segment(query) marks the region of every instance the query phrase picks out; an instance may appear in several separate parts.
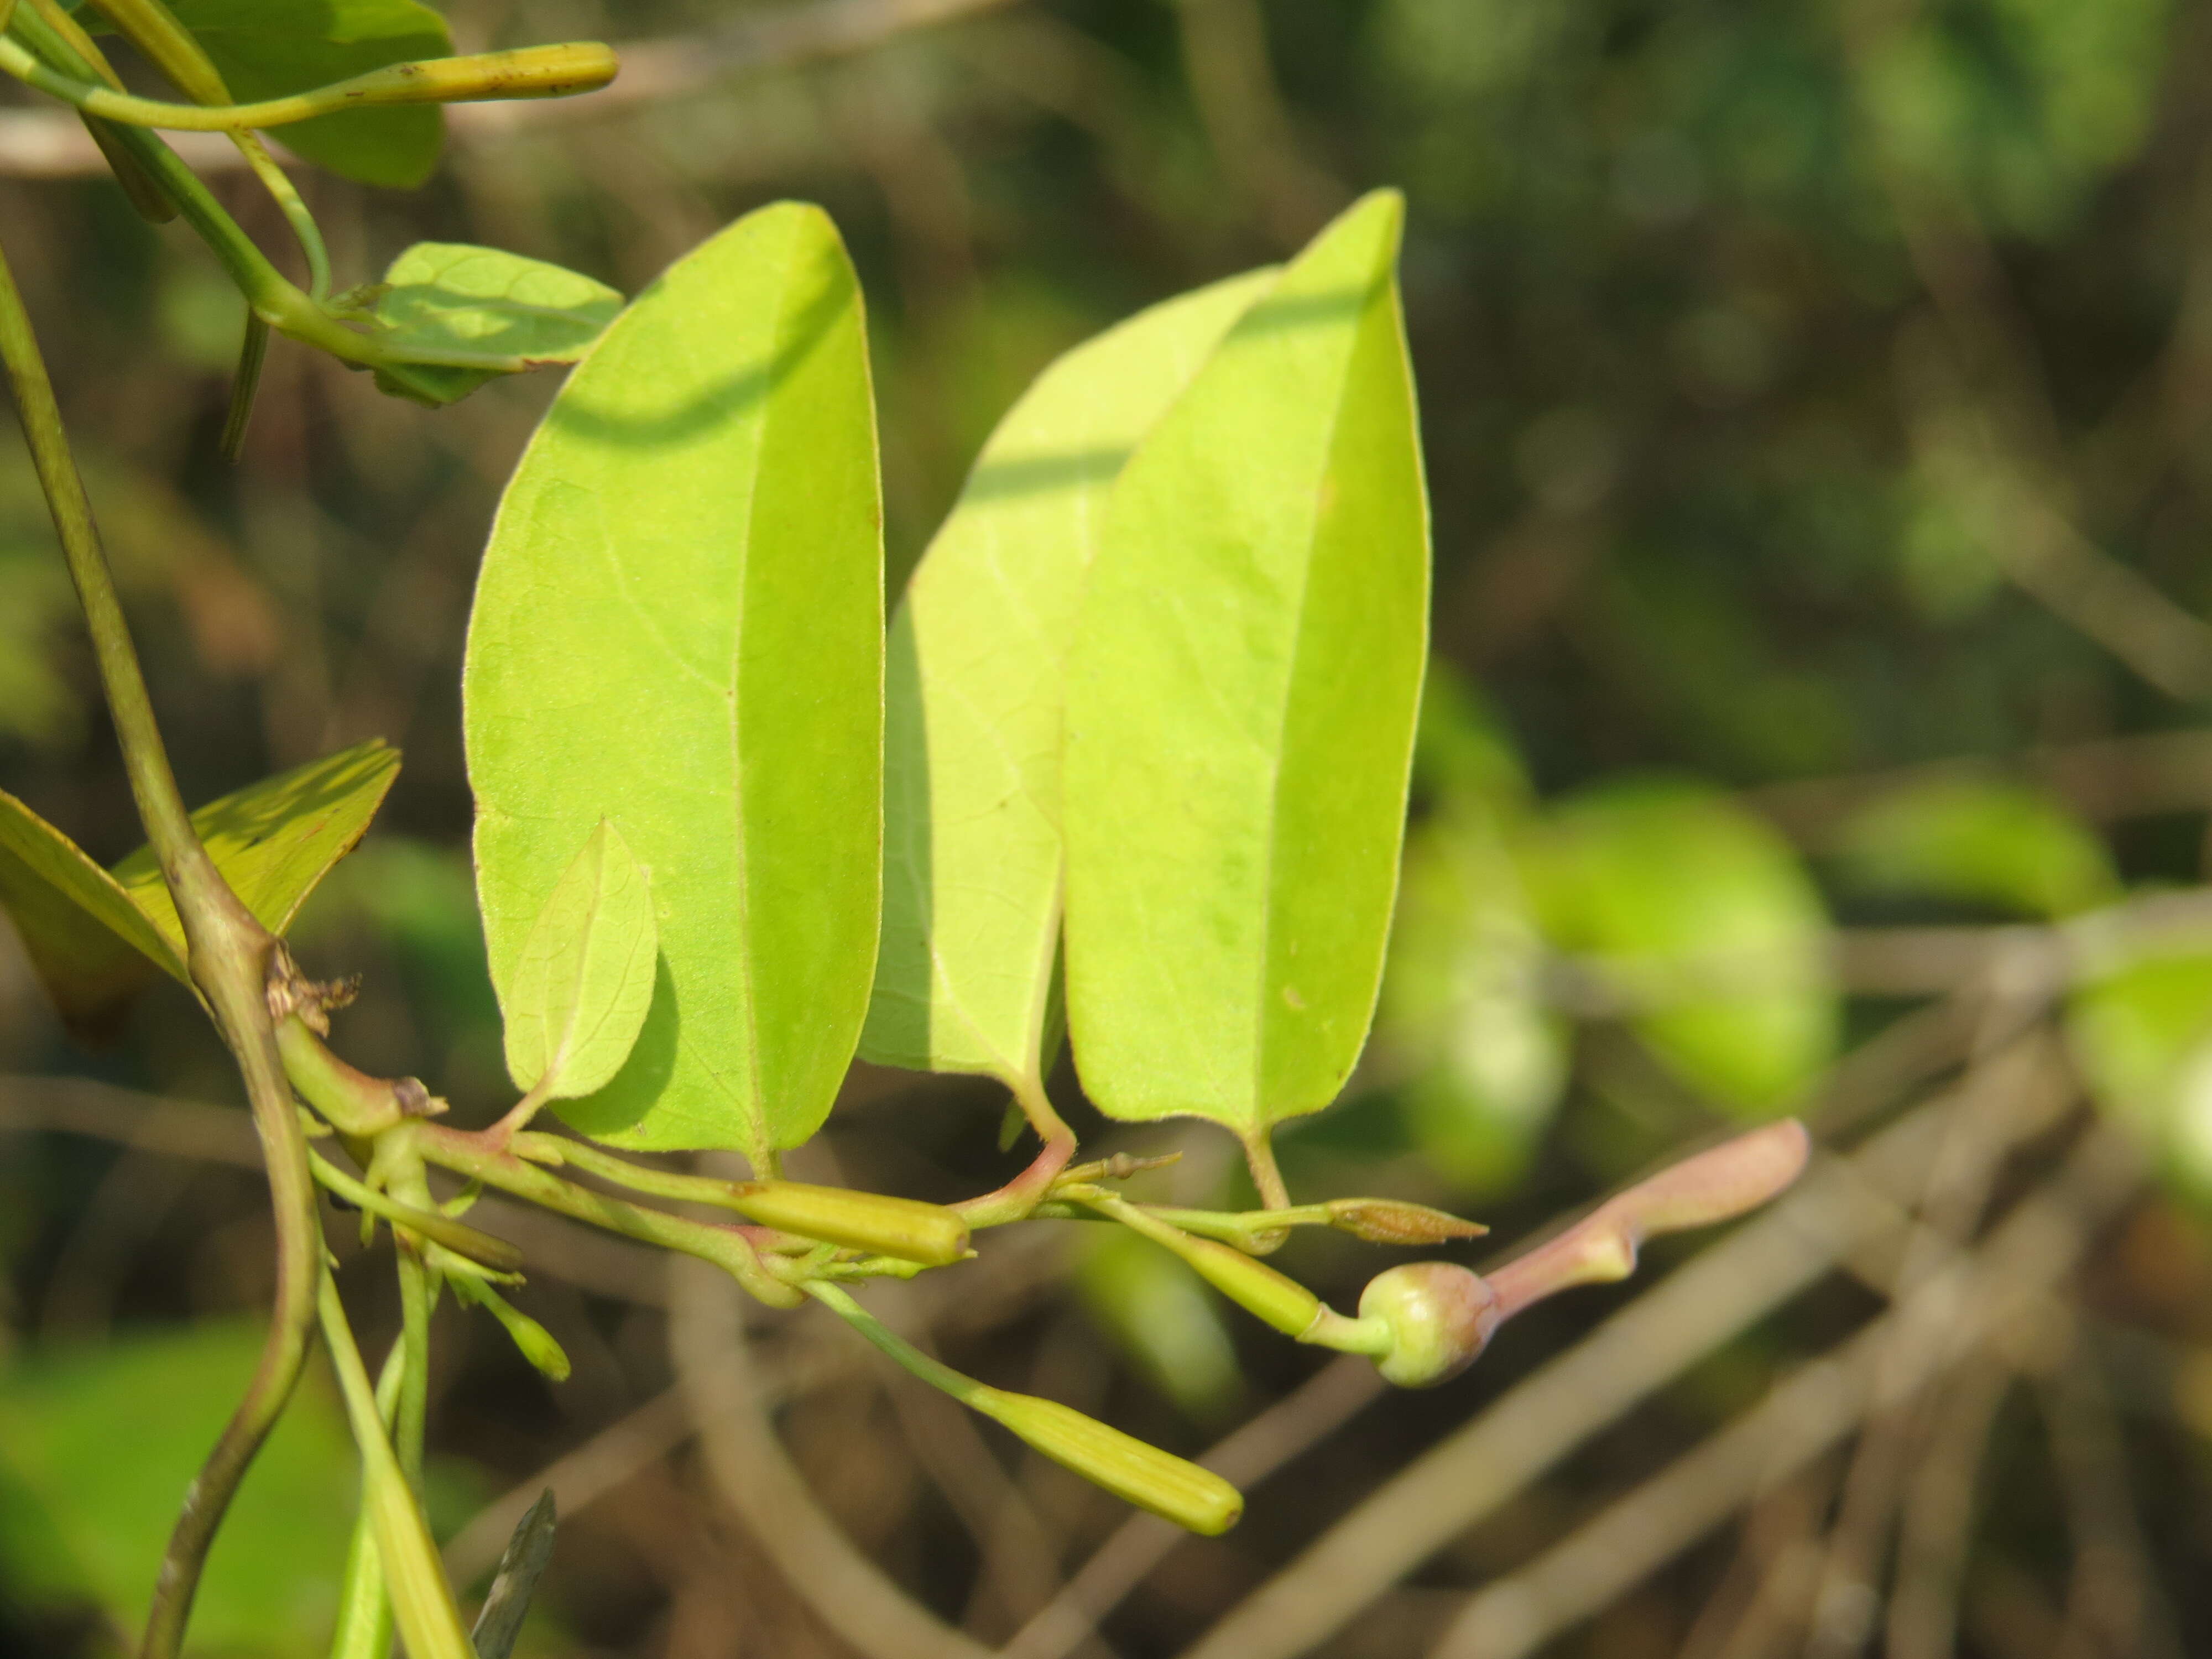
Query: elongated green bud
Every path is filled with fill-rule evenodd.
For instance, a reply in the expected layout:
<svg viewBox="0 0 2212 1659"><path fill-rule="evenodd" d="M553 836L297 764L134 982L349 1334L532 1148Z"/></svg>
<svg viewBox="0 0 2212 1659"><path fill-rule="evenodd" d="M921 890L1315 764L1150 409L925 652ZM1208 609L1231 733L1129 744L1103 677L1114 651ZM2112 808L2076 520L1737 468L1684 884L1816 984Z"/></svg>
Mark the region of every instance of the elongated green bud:
<svg viewBox="0 0 2212 1659"><path fill-rule="evenodd" d="M1184 1231L1119 1197L1109 1195L1085 1200L1090 1205L1176 1254L1224 1296L1287 1336L1300 1338L1323 1316L1324 1304L1313 1291L1231 1246Z"/></svg>
<svg viewBox="0 0 2212 1659"><path fill-rule="evenodd" d="M732 1183L726 1200L732 1209L758 1224L857 1249L940 1267L960 1260L969 1253L969 1229L957 1213L942 1206L885 1194L780 1181Z"/></svg>
<svg viewBox="0 0 2212 1659"><path fill-rule="evenodd" d="M1489 1228L1420 1204L1395 1200L1365 1198L1329 1200L1324 1206L1331 1226L1370 1243L1402 1245L1434 1244L1483 1236Z"/></svg>
<svg viewBox="0 0 2212 1659"><path fill-rule="evenodd" d="M1280 1332L1294 1338L1303 1335L1320 1316L1324 1305L1315 1293L1285 1275L1231 1246L1209 1239L1189 1237L1177 1252L1218 1291Z"/></svg>
<svg viewBox="0 0 2212 1659"><path fill-rule="evenodd" d="M1389 1329L1392 1341L1388 1351L1376 1357L1376 1367L1386 1380L1401 1388L1426 1388L1443 1382L1466 1368L1481 1352L1502 1316L1491 1285L1469 1269L1450 1263L1432 1261L1404 1264L1388 1270L1368 1283L1358 1306L1361 1319L1379 1321Z"/></svg>
<svg viewBox="0 0 2212 1659"><path fill-rule="evenodd" d="M1054 1401L980 1387L965 1398L969 1406L1003 1425L1036 1449L1127 1502L1201 1535L1218 1535L1235 1525L1243 1512L1243 1495L1230 1482L1197 1465L1137 1439Z"/></svg>
<svg viewBox="0 0 2212 1659"><path fill-rule="evenodd" d="M424 60L394 65L349 79L329 90L342 91L348 102L375 103L469 101L560 96L597 89L613 81L619 67L615 52L600 42L581 42L531 46L504 52Z"/></svg>
<svg viewBox="0 0 2212 1659"><path fill-rule="evenodd" d="M536 1321L514 1307L487 1285L466 1275L454 1275L448 1281L459 1299L477 1304L497 1318L523 1357L538 1371L556 1383L567 1381L571 1373L571 1363L556 1340Z"/></svg>

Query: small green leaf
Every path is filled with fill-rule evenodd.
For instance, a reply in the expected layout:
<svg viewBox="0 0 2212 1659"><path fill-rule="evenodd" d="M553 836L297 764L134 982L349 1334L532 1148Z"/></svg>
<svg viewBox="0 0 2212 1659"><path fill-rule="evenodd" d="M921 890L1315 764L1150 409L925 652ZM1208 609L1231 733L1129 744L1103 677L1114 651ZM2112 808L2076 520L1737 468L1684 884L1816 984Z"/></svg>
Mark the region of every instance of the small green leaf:
<svg viewBox="0 0 2212 1659"><path fill-rule="evenodd" d="M633 1048L652 998L655 976L656 933L647 878L611 821L601 821L557 883L525 943L506 1004L506 1047L509 1070L516 1085L544 1099L568 1099L595 1092L613 1079Z"/></svg>
<svg viewBox="0 0 2212 1659"><path fill-rule="evenodd" d="M1379 191L1346 210L1247 312L1124 470L1114 492L1069 665L1065 764L1067 1017L1085 1088L1106 1113L1129 1120L1188 1113L1224 1122L1252 1145L1277 1121L1329 1104L1361 1052L1374 1008L1395 891L1427 629L1428 521L1395 270L1403 209L1396 195Z"/></svg>
<svg viewBox="0 0 2212 1659"><path fill-rule="evenodd" d="M2121 889L2109 854L2100 837L2062 805L2033 788L1993 780L1946 780L1898 791L1858 812L1843 827L1838 842L1847 874L1859 885L1878 890L1920 894L2057 918L2114 901Z"/></svg>
<svg viewBox="0 0 2212 1659"><path fill-rule="evenodd" d="M885 876L882 943L861 1054L877 1063L994 1075L1018 1090L1041 1086L1060 930L1062 864L1058 792L1063 675L1084 577L1095 552L1108 493L1125 459L1189 381L1232 322L1273 279L1267 271L1214 285L1153 307L1058 359L1007 413L985 447L956 506L919 565L893 621L887 653Z"/></svg>
<svg viewBox="0 0 2212 1659"><path fill-rule="evenodd" d="M239 101L258 101L323 86L396 63L452 55L454 49L443 17L416 0L173 0L172 10L198 40ZM441 112L434 105L355 110L288 126L276 135L283 144L302 158L357 182L388 187L411 187L424 182L437 165L442 135Z"/></svg>
<svg viewBox="0 0 2212 1659"><path fill-rule="evenodd" d="M1562 805L1551 817L1536 857L1548 927L1562 949L1582 952L1636 1005L1650 1004L1632 1023L1657 1057L1680 1077L1743 1116L1780 1115L1832 1060L1838 1037L1839 1001L1825 956L1828 921L1819 894L1779 833L1717 791L1686 782L1639 781L1604 786Z"/></svg>
<svg viewBox="0 0 2212 1659"><path fill-rule="evenodd" d="M465 669L465 714L481 901L493 981L511 1006L528 934L585 836L610 817L652 877L662 970L636 1048L608 1087L561 1110L584 1133L635 1147L738 1147L762 1170L820 1126L852 1058L872 980L879 911L883 627L880 520L872 403L860 291L837 233L819 210L786 203L752 213L678 262L617 319L556 398L507 489L478 580Z"/></svg>
<svg viewBox="0 0 2212 1659"><path fill-rule="evenodd" d="M416 378L439 389L445 402L452 402L504 372L577 362L619 313L623 302L618 290L560 266L494 249L458 244L422 243L405 250L388 269L372 311L385 345L406 354L478 353L514 361L504 368L417 367Z"/></svg>
<svg viewBox="0 0 2212 1659"><path fill-rule="evenodd" d="M2212 1204L2212 953L2152 957L2124 967L2076 992L2069 1006L2066 1026L2069 1045L2100 1110L2126 1127L2160 1164L2171 1182L2200 1204Z"/></svg>
<svg viewBox="0 0 2212 1659"><path fill-rule="evenodd" d="M486 1309L500 1322L520 1353L539 1372L556 1383L567 1381L571 1373L571 1363L558 1343L538 1322L515 1309L486 1283L470 1275L456 1273L447 1280L459 1299Z"/></svg>
<svg viewBox="0 0 2212 1659"><path fill-rule="evenodd" d="M151 976L149 965L187 981L184 934L150 848L142 848L108 872L21 802L0 793L0 898L64 1020L83 1035L98 1036ZM258 921L280 934L325 874L360 841L398 773L399 754L380 741L371 740L222 798L193 813L193 822L218 869Z"/></svg>

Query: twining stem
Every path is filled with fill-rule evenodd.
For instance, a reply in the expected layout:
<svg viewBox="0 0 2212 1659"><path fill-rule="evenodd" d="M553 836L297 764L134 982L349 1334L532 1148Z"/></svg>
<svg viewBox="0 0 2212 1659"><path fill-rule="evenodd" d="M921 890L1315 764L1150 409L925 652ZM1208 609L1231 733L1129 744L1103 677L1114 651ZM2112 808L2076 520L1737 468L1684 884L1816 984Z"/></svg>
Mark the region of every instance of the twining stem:
<svg viewBox="0 0 2212 1659"><path fill-rule="evenodd" d="M290 1395L310 1340L323 1262L305 1141L276 1050L264 993L264 969L271 938L232 892L198 840L174 779L44 362L4 252L0 252L0 352L32 457L82 605L137 805L186 936L190 974L241 1072L270 1181L276 1237L275 1309L257 1370L240 1405L189 1491L164 1557L141 1650L143 1659L174 1659L209 1546L245 1471Z"/></svg>

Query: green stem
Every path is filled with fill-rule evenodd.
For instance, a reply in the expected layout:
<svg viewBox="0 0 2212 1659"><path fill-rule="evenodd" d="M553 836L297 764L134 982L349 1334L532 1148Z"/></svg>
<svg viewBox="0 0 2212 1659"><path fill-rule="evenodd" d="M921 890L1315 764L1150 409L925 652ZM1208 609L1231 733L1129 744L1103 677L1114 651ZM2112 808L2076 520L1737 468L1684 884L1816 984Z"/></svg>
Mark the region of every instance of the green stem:
<svg viewBox="0 0 2212 1659"><path fill-rule="evenodd" d="M1077 1137L1052 1105L1039 1077L1002 1075L1034 1131L1044 1143L1029 1166L997 1190L949 1206L973 1228L991 1227L1024 1219L1032 1214L1063 1173L1077 1149Z"/></svg>
<svg viewBox="0 0 2212 1659"><path fill-rule="evenodd" d="M325 1276L318 1298L321 1322L363 1468L363 1504L374 1522L376 1545L400 1636L410 1659L473 1659L472 1650L420 1507L400 1468L333 1283Z"/></svg>
<svg viewBox="0 0 2212 1659"><path fill-rule="evenodd" d="M392 1639L392 1615L376 1544L374 1521L364 1492L357 1510L341 1581L339 1604L329 1659L389 1659ZM395 1419L409 1350L404 1339L393 1346L380 1373L375 1395L380 1420L388 1428Z"/></svg>
<svg viewBox="0 0 2212 1659"><path fill-rule="evenodd" d="M1056 1401L994 1389L945 1367L890 1332L842 1290L811 1280L805 1290L907 1370L1010 1430L1036 1449L1127 1501L1202 1534L1215 1535L1235 1523L1243 1506L1238 1492L1220 1476L1113 1429Z"/></svg>
<svg viewBox="0 0 2212 1659"><path fill-rule="evenodd" d="M142 1650L144 1659L171 1659L178 1651L207 1549L237 1485L288 1400L306 1357L323 1265L306 1145L277 1054L263 988L270 935L233 894L198 839L178 789L42 356L4 253L0 253L0 349L27 440L84 614L136 803L186 935L189 969L242 1074L270 1180L276 1237L275 1307L259 1364L243 1400L187 1495L164 1559Z"/></svg>
<svg viewBox="0 0 2212 1659"><path fill-rule="evenodd" d="M775 1274L739 1230L671 1216L570 1184L478 1137L416 1120L386 1133L388 1136L410 1135L415 1150L428 1162L549 1209L641 1241L707 1260L731 1274L752 1295L772 1306L795 1307L804 1300L801 1291Z"/></svg>
<svg viewBox="0 0 2212 1659"><path fill-rule="evenodd" d="M236 131L288 125L356 108L557 96L597 89L614 78L614 54L598 43L571 43L396 64L303 93L243 104L180 104L137 97L57 71L20 45L0 38L0 70L90 115L118 124L179 131Z"/></svg>
<svg viewBox="0 0 2212 1659"><path fill-rule="evenodd" d="M872 1344L916 1377L965 1403L972 1403L986 1386L945 1365L892 1333L844 1291L817 1280L810 1280L804 1287L807 1294L838 1315Z"/></svg>
<svg viewBox="0 0 2212 1659"><path fill-rule="evenodd" d="M430 1276L416 1249L404 1239L397 1240L397 1258L403 1322L402 1343L406 1358L393 1431L401 1471L419 1503L422 1493L424 1444L426 1431L429 1327L432 1303Z"/></svg>
<svg viewBox="0 0 2212 1659"><path fill-rule="evenodd" d="M435 1211L404 1203L355 1179L309 1149L308 1158L313 1179L347 1202L398 1227L409 1229L457 1254L501 1273L514 1273L523 1265L523 1255L514 1246Z"/></svg>

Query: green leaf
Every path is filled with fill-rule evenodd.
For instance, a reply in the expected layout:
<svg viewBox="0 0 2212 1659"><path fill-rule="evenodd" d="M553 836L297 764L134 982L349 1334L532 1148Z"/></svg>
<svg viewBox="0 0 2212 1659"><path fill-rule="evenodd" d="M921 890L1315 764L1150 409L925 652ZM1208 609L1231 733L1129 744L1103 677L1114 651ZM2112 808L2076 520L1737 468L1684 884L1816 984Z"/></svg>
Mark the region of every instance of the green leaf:
<svg viewBox="0 0 2212 1659"><path fill-rule="evenodd" d="M465 734L477 807L478 885L494 983L511 1010L527 935L586 834L609 817L652 876L662 969L637 1047L608 1087L562 1111L584 1133L630 1146L739 1148L762 1170L820 1126L852 1056L872 980L879 906L883 620L879 501L865 333L857 283L835 228L817 209L786 203L750 214L678 262L633 303L579 366L550 409L506 493L478 581L465 667Z"/></svg>
<svg viewBox="0 0 2212 1659"><path fill-rule="evenodd" d="M95 1041L109 1034L122 1012L159 969L184 979L184 962L109 874L74 843L13 797L0 793L0 899L63 1020L82 1038Z"/></svg>
<svg viewBox="0 0 2212 1659"><path fill-rule="evenodd" d="M192 822L206 850L242 902L273 933L285 933L301 903L331 868L361 841L398 772L400 754L379 739L372 739L226 795L193 812ZM184 933L150 847L143 847L114 866L114 878L168 942L180 967L186 951Z"/></svg>
<svg viewBox="0 0 2212 1659"><path fill-rule="evenodd" d="M2212 952L2150 957L2120 968L2075 993L2069 1006L2066 1030L2070 1049L2100 1110L2128 1129L2160 1164L2168 1180L2198 1203L2212 1204Z"/></svg>
<svg viewBox="0 0 2212 1659"><path fill-rule="evenodd" d="M453 401L502 373L577 362L619 313L623 302L618 290L560 266L494 249L459 244L421 243L402 252L387 270L372 312L386 345L408 354L479 353L514 361L507 366L481 368L430 366L417 368L416 379L439 389L445 402Z"/></svg>
<svg viewBox="0 0 2212 1659"><path fill-rule="evenodd" d="M1857 884L1871 890L1921 894L2055 918L2114 901L2121 891L2117 872L2100 838L2062 805L2033 788L1993 780L1943 780L1898 791L1856 813L1842 829L1838 844L1847 873Z"/></svg>
<svg viewBox="0 0 2212 1659"><path fill-rule="evenodd" d="M128 1630L140 1626L179 1502L254 1370L262 1337L256 1321L224 1322L124 1338L96 1349L34 1354L0 1374L0 1577L17 1606L58 1610L87 1601L107 1610ZM252 1465L217 1534L193 1608L190 1642L193 1651L290 1655L319 1650L329 1633L352 1515L355 1461L349 1437L325 1387L313 1376L300 1388Z"/></svg>
<svg viewBox="0 0 2212 1659"><path fill-rule="evenodd" d="M1603 786L1560 806L1550 820L1538 859L1547 924L1559 946L1583 953L1634 1003L1651 1006L1631 1023L1656 1056L1680 1077L1742 1116L1781 1115L1833 1059L1840 1007L1825 954L1828 921L1818 892L1779 834L1716 790L1689 783L1638 781Z"/></svg>
<svg viewBox="0 0 2212 1659"><path fill-rule="evenodd" d="M256 101L311 89L399 62L452 55L454 48L441 15L415 0L172 0L172 9L203 45L238 101ZM304 159L357 182L388 187L410 187L422 183L437 166L442 136L441 112L434 106L404 106L350 111L284 127L275 135L284 146Z"/></svg>
<svg viewBox="0 0 2212 1659"><path fill-rule="evenodd" d="M1426 638L1427 525L1411 382L1394 273L1403 210L1395 193L1370 195L1328 228L1248 312L1127 465L1115 489L1069 666L1065 768L1067 1017L1085 1090L1109 1115L1133 1120L1184 1112L1222 1121L1252 1145L1275 1121L1328 1105L1357 1060L1372 1015L1393 900Z"/></svg>
<svg viewBox="0 0 2212 1659"><path fill-rule="evenodd" d="M141 848L108 872L21 802L0 793L0 898L64 1020L84 1034L98 1036L151 976L148 964L187 982L185 936L150 848ZM216 866L256 918L280 935L325 873L360 841L397 775L401 757L380 740L371 740L227 795L192 813L192 821Z"/></svg>
<svg viewBox="0 0 2212 1659"><path fill-rule="evenodd" d="M595 1092L613 1079L633 1048L652 998L655 977L656 936L648 881L611 822L600 822L556 884L525 943L508 1000L506 1045L509 1069L517 1086L545 1099L573 1098Z"/></svg>
<svg viewBox="0 0 2212 1659"><path fill-rule="evenodd" d="M1007 413L985 447L955 507L924 556L894 617L888 647L885 778L885 878L882 941L861 1055L873 1061L935 1071L988 1073L1018 1090L1039 1086L1052 1058L1044 1039L1059 943L1062 865L1058 795L1063 677L1084 577L1094 556L1109 491L1127 456L1196 373L1232 322L1273 279L1264 271L1219 283L1153 307L1058 359Z"/></svg>
<svg viewBox="0 0 2212 1659"><path fill-rule="evenodd" d="M1492 815L1470 808L1433 817L1413 831L1407 848L1378 1015L1376 1039L1390 1060L1409 1073L1396 1092L1409 1129L1426 1158L1466 1189L1492 1193L1509 1188L1524 1170L1566 1085L1571 1036L1568 1023L1545 1006L1542 994L1546 951L1534 909L1502 828Z"/></svg>

